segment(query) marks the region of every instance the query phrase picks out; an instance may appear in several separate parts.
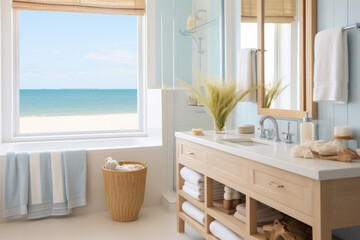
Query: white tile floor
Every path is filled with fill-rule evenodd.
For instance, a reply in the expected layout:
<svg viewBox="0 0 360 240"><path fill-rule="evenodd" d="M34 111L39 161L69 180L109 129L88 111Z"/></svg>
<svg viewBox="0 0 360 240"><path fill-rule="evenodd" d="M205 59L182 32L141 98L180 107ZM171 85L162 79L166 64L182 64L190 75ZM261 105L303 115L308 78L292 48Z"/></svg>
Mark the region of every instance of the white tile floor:
<svg viewBox="0 0 360 240"><path fill-rule="evenodd" d="M177 233L176 228L176 214L168 212L164 207L155 207L143 208L137 221L129 223L120 223L112 220L109 213L105 212L79 216L74 216L58 218L52 218L30 221L13 222L0 224L0 239L9 240L36 240L83 240L100 240L104 239L109 240L113 239L120 240L202 240L203 238L189 226L186 226L186 232L182 234Z"/></svg>

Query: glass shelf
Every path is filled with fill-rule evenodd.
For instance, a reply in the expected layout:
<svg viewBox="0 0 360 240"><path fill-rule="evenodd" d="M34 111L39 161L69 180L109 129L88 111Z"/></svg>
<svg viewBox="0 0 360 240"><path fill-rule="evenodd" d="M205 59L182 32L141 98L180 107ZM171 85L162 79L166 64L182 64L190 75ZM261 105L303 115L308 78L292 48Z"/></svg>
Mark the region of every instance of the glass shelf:
<svg viewBox="0 0 360 240"><path fill-rule="evenodd" d="M183 31L184 33L189 34L193 34L201 31L205 29L207 27L211 25L209 24L216 23L218 19L214 19L209 21L208 21L197 26L193 28L186 30Z"/></svg>

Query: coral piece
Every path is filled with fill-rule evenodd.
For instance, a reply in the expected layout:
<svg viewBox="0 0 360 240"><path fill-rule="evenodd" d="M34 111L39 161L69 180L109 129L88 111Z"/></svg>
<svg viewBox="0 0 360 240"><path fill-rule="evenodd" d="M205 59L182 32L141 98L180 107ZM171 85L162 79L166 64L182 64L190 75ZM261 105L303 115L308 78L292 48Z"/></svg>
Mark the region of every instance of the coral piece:
<svg viewBox="0 0 360 240"><path fill-rule="evenodd" d="M263 226L263 229L265 234L265 238L268 240L275 240L279 239L290 240L295 240L295 236L291 233L288 231L287 227L278 220L275 220L273 224Z"/></svg>
<svg viewBox="0 0 360 240"><path fill-rule="evenodd" d="M352 160L360 158L359 157L359 155L354 151L348 148L337 152L337 154L333 156L326 156L320 155L321 160L322 159L329 160L334 160L344 162L352 162Z"/></svg>

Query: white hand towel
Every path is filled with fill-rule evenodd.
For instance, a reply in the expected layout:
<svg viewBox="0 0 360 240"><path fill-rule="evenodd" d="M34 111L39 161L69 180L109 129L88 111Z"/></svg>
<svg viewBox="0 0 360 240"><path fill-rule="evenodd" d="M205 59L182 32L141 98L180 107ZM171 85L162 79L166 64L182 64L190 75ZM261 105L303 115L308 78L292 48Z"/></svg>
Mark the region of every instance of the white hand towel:
<svg viewBox="0 0 360 240"><path fill-rule="evenodd" d="M213 235L222 240L242 240L245 239L241 237L235 233L219 222L217 221L213 221L210 225L210 230Z"/></svg>
<svg viewBox="0 0 360 240"><path fill-rule="evenodd" d="M246 223L246 216L237 211L234 213L234 217L240 221L244 223Z"/></svg>
<svg viewBox="0 0 360 240"><path fill-rule="evenodd" d="M186 185L187 186L195 191L204 192L205 187L204 184L204 183L195 184L186 180L185 179L184 185ZM224 191L224 186L222 185L214 184L213 188L213 192L216 193L223 193Z"/></svg>
<svg viewBox="0 0 360 240"><path fill-rule="evenodd" d="M188 215L203 225L205 224L205 215L203 211L202 211L191 203L187 201L185 201L182 205L182 210Z"/></svg>
<svg viewBox="0 0 360 240"><path fill-rule="evenodd" d="M238 90L245 90L249 88L257 86L256 85L256 77L255 56L256 52L252 49L250 48L246 48L248 49L243 49L238 52L237 61L237 86ZM256 91L253 91L245 96L241 101L242 102L256 102Z"/></svg>
<svg viewBox="0 0 360 240"><path fill-rule="evenodd" d="M316 102L323 102L343 104L347 103L348 99L348 57L347 34L341 27L321 31L317 34L315 40L314 86L313 99Z"/></svg>
<svg viewBox="0 0 360 240"><path fill-rule="evenodd" d="M195 191L202 192L204 192L204 185L200 186L192 183L186 180L185 179L184 185L185 185Z"/></svg>
<svg viewBox="0 0 360 240"><path fill-rule="evenodd" d="M193 170L186 167L184 167L180 170L180 174L183 179L188 181L194 184L197 184L201 182L203 183L204 181L204 176L201 174Z"/></svg>
<svg viewBox="0 0 360 240"><path fill-rule="evenodd" d="M193 190L185 185L183 187L183 191L190 196L194 198L199 201L203 202L204 200L204 194Z"/></svg>

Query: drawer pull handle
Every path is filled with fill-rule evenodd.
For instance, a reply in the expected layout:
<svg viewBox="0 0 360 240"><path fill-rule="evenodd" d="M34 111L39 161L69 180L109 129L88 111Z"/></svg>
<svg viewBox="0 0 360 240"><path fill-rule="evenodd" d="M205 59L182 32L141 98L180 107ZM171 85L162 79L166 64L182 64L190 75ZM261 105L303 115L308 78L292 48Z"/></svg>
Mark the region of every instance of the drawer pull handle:
<svg viewBox="0 0 360 240"><path fill-rule="evenodd" d="M195 153L190 151L186 151L186 155L187 154L192 156L196 154Z"/></svg>
<svg viewBox="0 0 360 240"><path fill-rule="evenodd" d="M276 183L271 181L269 184L271 186L278 188L284 188L284 185L280 185Z"/></svg>

